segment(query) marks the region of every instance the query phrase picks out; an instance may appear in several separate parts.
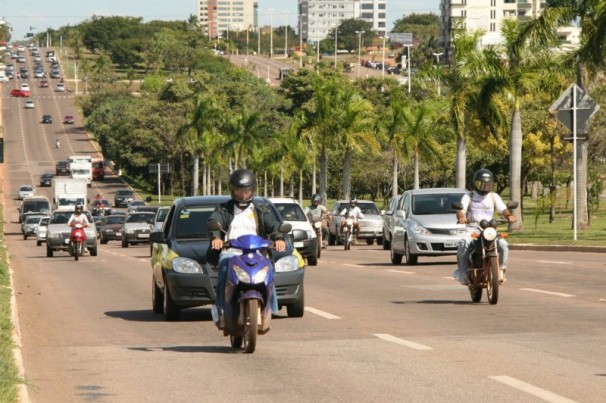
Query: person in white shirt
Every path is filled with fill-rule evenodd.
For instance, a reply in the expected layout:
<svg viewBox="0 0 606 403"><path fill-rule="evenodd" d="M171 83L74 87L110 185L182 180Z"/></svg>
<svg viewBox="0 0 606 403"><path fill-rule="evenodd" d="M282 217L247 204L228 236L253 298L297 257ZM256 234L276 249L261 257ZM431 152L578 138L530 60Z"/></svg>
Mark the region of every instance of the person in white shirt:
<svg viewBox="0 0 606 403"><path fill-rule="evenodd" d="M478 224L481 220L490 220L494 217L495 210L506 218L511 223L515 222L515 216L509 211L499 195L492 191L494 180L492 172L487 169L479 169L474 175L474 190L469 194L465 194L462 199L463 209L457 212L457 221L462 224L467 224L468 232L477 232ZM463 285L469 285L469 278L468 271L471 269L470 264L469 257L473 249L473 244L470 236L467 236L458 242L457 260L458 266L452 276ZM504 238L498 238L497 242L497 246L499 254L499 265L503 275L503 281L505 281L505 272L508 262L508 245Z"/></svg>
<svg viewBox="0 0 606 403"><path fill-rule="evenodd" d="M83 209L82 205L76 205L74 213L73 213L69 219L67 224L70 226L74 226L77 223L83 224L86 228L90 223L88 220L87 216L83 213Z"/></svg>
<svg viewBox="0 0 606 403"><path fill-rule="evenodd" d="M354 198L350 200L349 206L344 208L339 215L343 217L349 217L353 219L353 226L354 242L357 241L357 237L359 233L360 229L359 224L359 220L364 218L364 215L361 210L357 205L357 199ZM342 234L344 228L346 224L346 220L342 218L340 228Z"/></svg>

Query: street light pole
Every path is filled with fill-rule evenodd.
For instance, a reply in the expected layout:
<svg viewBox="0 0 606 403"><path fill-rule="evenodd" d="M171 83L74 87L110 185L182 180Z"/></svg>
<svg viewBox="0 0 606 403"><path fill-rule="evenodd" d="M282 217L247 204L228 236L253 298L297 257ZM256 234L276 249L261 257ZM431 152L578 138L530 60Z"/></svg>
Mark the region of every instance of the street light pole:
<svg viewBox="0 0 606 403"><path fill-rule="evenodd" d="M288 58L288 52L287 54L288 46L288 24L286 24L285 27L285 42L284 57L287 58Z"/></svg>
<svg viewBox="0 0 606 403"><path fill-rule="evenodd" d="M302 31L302 20L303 22L302 13L299 17L300 21L299 22L299 35L300 39L299 58L299 67L302 68L303 66L303 57L302 46L303 42Z"/></svg>
<svg viewBox="0 0 606 403"><path fill-rule="evenodd" d="M440 60L440 56L444 54L441 52L438 53L433 53L433 56L435 56L437 60L437 63L439 69ZM441 83L439 77L438 79L438 97L442 96L441 95Z"/></svg>
<svg viewBox="0 0 606 403"><path fill-rule="evenodd" d="M366 32L364 31L355 31L355 33L359 36L358 47L358 78L360 77L361 65L361 36Z"/></svg>
<svg viewBox="0 0 606 403"><path fill-rule="evenodd" d="M337 67L337 57L338 43L337 39L338 31L338 26L336 26L335 29L335 41L334 60L334 68L336 71Z"/></svg>
<svg viewBox="0 0 606 403"><path fill-rule="evenodd" d="M270 10L270 45L269 58L271 59L273 55L273 10Z"/></svg>

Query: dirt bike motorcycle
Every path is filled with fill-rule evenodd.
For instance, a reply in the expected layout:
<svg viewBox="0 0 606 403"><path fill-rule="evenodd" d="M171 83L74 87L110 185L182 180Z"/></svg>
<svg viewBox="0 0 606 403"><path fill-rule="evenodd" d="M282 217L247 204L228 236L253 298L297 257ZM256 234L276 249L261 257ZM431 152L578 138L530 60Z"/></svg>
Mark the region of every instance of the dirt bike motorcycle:
<svg viewBox="0 0 606 403"><path fill-rule="evenodd" d="M78 257L83 255L84 253L86 242L86 234L84 228L86 227L81 223L75 223L72 228L70 236L70 241L69 252L72 257L73 255L76 262L80 258Z"/></svg>
<svg viewBox="0 0 606 403"><path fill-rule="evenodd" d="M489 304L493 305L497 304L499 296L499 287L504 284L503 273L499 265L499 254L497 244L499 238L506 238L508 234L503 232L499 233L497 229L498 225L508 223L508 220L500 220L492 219L490 220L481 220L478 226L478 232L472 233L472 251L469 256L471 269L468 274L470 280L468 287L472 302L477 303L481 301L483 289L486 289L487 296ZM509 202L507 207L510 211L518 207L518 202ZM454 202L451 206L458 210L463 210L463 205L459 202Z"/></svg>
<svg viewBox="0 0 606 403"><path fill-rule="evenodd" d="M355 238L354 233L354 222L353 218L347 215L343 218L345 224L342 228L341 238L344 246L344 250L350 250L352 244Z"/></svg>

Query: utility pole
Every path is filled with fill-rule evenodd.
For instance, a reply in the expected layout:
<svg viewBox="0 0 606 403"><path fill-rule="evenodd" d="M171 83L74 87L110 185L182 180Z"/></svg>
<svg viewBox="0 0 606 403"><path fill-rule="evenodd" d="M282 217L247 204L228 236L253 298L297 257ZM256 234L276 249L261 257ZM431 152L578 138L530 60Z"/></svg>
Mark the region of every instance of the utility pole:
<svg viewBox="0 0 606 403"><path fill-rule="evenodd" d="M364 31L355 31L355 33L359 36L358 47L358 78L360 78L361 64L361 36L366 32Z"/></svg>

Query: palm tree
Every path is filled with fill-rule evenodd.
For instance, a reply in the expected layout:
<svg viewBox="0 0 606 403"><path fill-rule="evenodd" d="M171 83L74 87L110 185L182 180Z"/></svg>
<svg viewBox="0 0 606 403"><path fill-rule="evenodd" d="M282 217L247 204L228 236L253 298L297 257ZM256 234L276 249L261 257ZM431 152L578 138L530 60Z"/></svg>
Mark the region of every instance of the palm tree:
<svg viewBox="0 0 606 403"><path fill-rule="evenodd" d="M391 100L385 116L378 116L377 121L377 130L381 132L386 136L388 145L392 153L392 196L398 195L399 186L398 185L398 166L403 157L400 146L405 136L405 114L407 106L406 103L402 97L394 96Z"/></svg>
<svg viewBox="0 0 606 403"><path fill-rule="evenodd" d="M403 139L401 154L412 156L414 163L414 189L419 189L420 185L419 174L419 158L421 154L431 156L435 156L439 154L439 145L435 139L434 126L433 124L435 115L431 108L431 103L427 102L423 104L415 103L410 105L403 118L406 133Z"/></svg>
<svg viewBox="0 0 606 403"><path fill-rule="evenodd" d="M209 148L204 146L213 137L212 134L216 134L221 124L223 116L223 111L216 98L211 92L199 94L196 100L196 104L187 124L183 125L177 132L177 141L184 145L187 150L193 154L194 162L192 177L192 195L198 194L199 176L199 161L200 157Z"/></svg>

